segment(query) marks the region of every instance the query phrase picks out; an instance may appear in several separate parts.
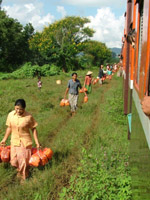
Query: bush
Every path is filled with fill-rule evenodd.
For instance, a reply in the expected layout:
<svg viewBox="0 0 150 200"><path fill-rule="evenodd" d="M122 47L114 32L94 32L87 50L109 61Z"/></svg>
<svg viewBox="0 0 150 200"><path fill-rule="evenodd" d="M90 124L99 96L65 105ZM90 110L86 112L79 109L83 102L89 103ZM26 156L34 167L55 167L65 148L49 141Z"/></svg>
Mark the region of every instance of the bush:
<svg viewBox="0 0 150 200"><path fill-rule="evenodd" d="M52 65L46 64L42 66L37 65L31 66L33 65L29 62L25 64L21 67L21 68L11 73L7 74L5 74L1 73L0 76L0 80L8 79L12 78L16 79L27 78L31 78L37 76L51 76L59 74L60 70L60 68L54 65Z"/></svg>

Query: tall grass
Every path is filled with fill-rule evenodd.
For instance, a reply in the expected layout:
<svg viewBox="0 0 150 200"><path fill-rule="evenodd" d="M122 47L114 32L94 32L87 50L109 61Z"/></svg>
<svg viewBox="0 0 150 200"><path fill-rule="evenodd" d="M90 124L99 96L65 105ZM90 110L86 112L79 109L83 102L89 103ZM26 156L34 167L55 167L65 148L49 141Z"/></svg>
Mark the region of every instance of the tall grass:
<svg viewBox="0 0 150 200"><path fill-rule="evenodd" d="M10 80L0 81L1 86L0 101L1 99L0 116L0 139L3 137L5 129L5 123L7 115L13 108L14 102L17 98L24 98L27 103L27 111L33 114L38 123L39 140L43 146L51 147L54 152L53 159L44 167L31 169L31 177L21 186L16 178L16 171L9 165L0 164L0 177L2 177L0 184L0 199L11 200L18 200L22 199L29 200L44 200L69 199L68 191L73 199L80 199L77 194L81 194L81 199L91 199L89 195L86 191L89 187L84 187L85 184L91 186L90 195L95 199L99 197L93 197L95 191L99 191L101 184L97 185L96 179L101 180L103 174L102 184L107 179L107 183L103 185L102 189L106 192L106 187L113 191L107 195L114 193L117 198L123 188L128 189L128 198L130 195L130 182L128 179L128 167L125 166L128 161L128 144L125 137L126 124L124 124L125 118L120 114L122 102L119 101L119 109L116 115L116 106L109 106L111 100L116 101L120 92L115 97L113 94L121 91L120 84L120 79L114 79L111 83L108 81L100 88L98 84L93 86L93 92L89 96L89 102L83 105L83 93L79 98L79 107L77 113L74 117L70 117L70 109L59 107L60 99L63 97L70 74L62 74L57 76L48 78L42 77L43 87L41 91L38 91L36 79ZM79 78L83 84L85 71L78 71ZM62 79L62 85L56 85L55 80ZM74 185L74 178L77 178L79 184ZM118 183L123 184L123 178L126 178L125 187ZM94 76L97 77L97 71L94 69ZM91 185L94 179L95 184ZM118 175L122 173L122 178ZM111 179L113 183L111 188ZM117 179L117 185L114 184ZM119 123L116 119L120 119ZM113 107L114 112L111 112Z"/></svg>

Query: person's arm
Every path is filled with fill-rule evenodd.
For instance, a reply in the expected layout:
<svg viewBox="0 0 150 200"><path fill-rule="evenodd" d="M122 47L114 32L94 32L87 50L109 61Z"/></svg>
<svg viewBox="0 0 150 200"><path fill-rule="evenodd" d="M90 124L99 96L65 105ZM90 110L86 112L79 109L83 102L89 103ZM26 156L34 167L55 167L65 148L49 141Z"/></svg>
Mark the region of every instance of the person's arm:
<svg viewBox="0 0 150 200"><path fill-rule="evenodd" d="M68 93L69 89L69 88L67 88L65 92L64 98L65 100Z"/></svg>
<svg viewBox="0 0 150 200"><path fill-rule="evenodd" d="M9 127L7 127L3 140L0 142L1 145L5 145L6 142L8 138L11 133L11 128Z"/></svg>
<svg viewBox="0 0 150 200"><path fill-rule="evenodd" d="M38 138L38 133L36 128L33 128L32 131L33 135L36 145L37 148L40 148L40 146Z"/></svg>
<svg viewBox="0 0 150 200"><path fill-rule="evenodd" d="M85 78L83 87L85 87L86 83L86 76Z"/></svg>
<svg viewBox="0 0 150 200"><path fill-rule="evenodd" d="M80 89L82 88L81 82L79 85ZM85 96L87 96L87 94L83 89Z"/></svg>

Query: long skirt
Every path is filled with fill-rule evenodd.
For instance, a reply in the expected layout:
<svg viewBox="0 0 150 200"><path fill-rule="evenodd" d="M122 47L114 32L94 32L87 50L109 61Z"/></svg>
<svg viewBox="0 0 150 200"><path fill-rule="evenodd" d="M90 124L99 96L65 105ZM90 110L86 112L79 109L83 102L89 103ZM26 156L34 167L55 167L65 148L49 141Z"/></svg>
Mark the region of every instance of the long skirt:
<svg viewBox="0 0 150 200"><path fill-rule="evenodd" d="M17 147L19 146L11 146L11 159L10 161L11 165L17 168L18 174L22 179L26 179L28 177L29 173L29 161L31 157L31 147L26 148L21 145L21 146Z"/></svg>
<svg viewBox="0 0 150 200"><path fill-rule="evenodd" d="M69 94L68 99L70 104L71 110L71 112L75 112L77 108L78 95Z"/></svg>
<svg viewBox="0 0 150 200"><path fill-rule="evenodd" d="M85 85L86 90L87 88L87 92L89 95L92 91L92 86L90 85Z"/></svg>

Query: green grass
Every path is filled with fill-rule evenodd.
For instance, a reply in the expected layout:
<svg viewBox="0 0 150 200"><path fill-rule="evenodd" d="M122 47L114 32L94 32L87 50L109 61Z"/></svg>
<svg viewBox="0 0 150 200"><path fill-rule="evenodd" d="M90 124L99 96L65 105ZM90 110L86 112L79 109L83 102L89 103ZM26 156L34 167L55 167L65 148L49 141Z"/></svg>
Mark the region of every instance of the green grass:
<svg viewBox="0 0 150 200"><path fill-rule="evenodd" d="M91 95L89 95L89 102L83 105L83 94L80 94L79 101L79 107L77 113L74 117L70 117L70 111L69 107L61 108L59 105L60 99L63 98L68 79L71 78L69 74L62 74L58 76L46 78L42 77L43 87L40 93L37 88L37 79L10 80L0 81L1 88L0 93L0 99L1 103L0 112L0 140L4 136L6 115L13 109L15 100L19 98L25 98L27 105L27 109L34 117L38 123L38 130L40 143L44 146L50 147L54 152L53 159L44 167L31 169L31 176L22 187L16 179L16 171L9 165L0 164L0 199L9 200L18 200L22 199L29 200L38 200L77 199L75 200L86 199L109 199L122 200L130 199L131 194L130 183L130 178L128 164L128 142L126 139L126 134L127 130L126 119L123 113L121 78L113 77L111 83L107 80L105 84L100 88L98 84L93 86L93 90ZM79 78L83 84L85 71L78 71ZM56 85L56 79L62 79L62 85ZM97 77L97 71L94 69L94 76Z"/></svg>

